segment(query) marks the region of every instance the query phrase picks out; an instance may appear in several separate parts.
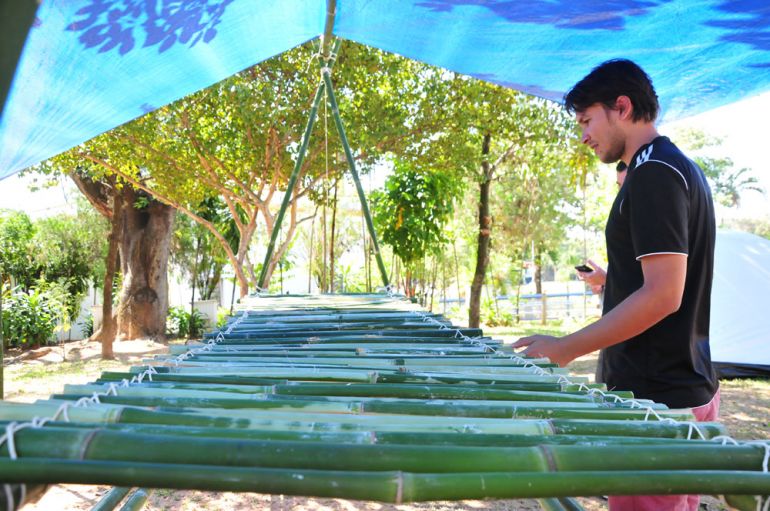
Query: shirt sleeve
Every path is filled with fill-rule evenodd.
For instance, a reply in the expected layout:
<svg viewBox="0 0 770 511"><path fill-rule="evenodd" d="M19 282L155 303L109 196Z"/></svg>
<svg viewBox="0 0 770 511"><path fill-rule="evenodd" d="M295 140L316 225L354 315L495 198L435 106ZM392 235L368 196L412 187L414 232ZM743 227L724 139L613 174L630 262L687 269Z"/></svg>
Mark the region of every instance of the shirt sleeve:
<svg viewBox="0 0 770 511"><path fill-rule="evenodd" d="M688 254L689 190L686 179L681 171L662 162L650 161L633 170L633 177L629 187L630 227L633 246L637 260L649 255L660 254Z"/></svg>

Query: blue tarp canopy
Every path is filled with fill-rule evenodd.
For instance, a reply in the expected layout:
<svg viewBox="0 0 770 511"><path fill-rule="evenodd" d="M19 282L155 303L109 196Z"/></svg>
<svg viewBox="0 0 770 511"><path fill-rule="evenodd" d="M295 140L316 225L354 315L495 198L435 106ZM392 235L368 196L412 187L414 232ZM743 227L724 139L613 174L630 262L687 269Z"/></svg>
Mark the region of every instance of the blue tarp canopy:
<svg viewBox="0 0 770 511"><path fill-rule="evenodd" d="M662 103L664 120L682 118L770 90L770 1L761 0L338 0L333 33L338 36L559 102L567 89L597 64L609 58L625 57L637 61L653 77ZM0 179L63 151L108 130L324 33L327 0L44 0L29 33L0 122Z"/></svg>

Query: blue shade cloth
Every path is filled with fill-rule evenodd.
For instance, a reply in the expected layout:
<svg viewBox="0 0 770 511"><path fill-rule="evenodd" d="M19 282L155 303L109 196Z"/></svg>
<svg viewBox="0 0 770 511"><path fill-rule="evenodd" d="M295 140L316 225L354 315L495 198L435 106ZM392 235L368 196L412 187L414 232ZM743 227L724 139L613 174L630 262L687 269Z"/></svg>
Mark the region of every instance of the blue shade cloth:
<svg viewBox="0 0 770 511"><path fill-rule="evenodd" d="M382 9L381 3L367 0L341 0L335 31L337 35L548 99L561 101L565 92L596 65L611 58L630 58L642 66L652 77L661 100L664 120L672 120L695 114L757 94L770 88L770 2L766 0L706 1L702 0L512 0L390 0L388 9Z"/></svg>
<svg viewBox="0 0 770 511"><path fill-rule="evenodd" d="M664 121L689 116L770 90L770 2L763 0L338 0L335 35L559 102L565 91L597 64L609 58L624 57L637 61L653 78L661 100ZM103 132L323 33L327 1L323 0L45 0L30 34L0 124L0 179Z"/></svg>
<svg viewBox="0 0 770 511"><path fill-rule="evenodd" d="M239 71L315 37L324 30L325 2L315 0L45 0L40 7L24 48L0 124L0 179L63 151L128 121L219 81Z"/></svg>

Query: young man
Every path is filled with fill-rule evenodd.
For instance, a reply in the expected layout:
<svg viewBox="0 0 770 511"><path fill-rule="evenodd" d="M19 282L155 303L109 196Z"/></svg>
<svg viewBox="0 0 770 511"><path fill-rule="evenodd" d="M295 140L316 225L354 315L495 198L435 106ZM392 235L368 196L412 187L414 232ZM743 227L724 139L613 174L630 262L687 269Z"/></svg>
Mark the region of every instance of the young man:
<svg viewBox="0 0 770 511"><path fill-rule="evenodd" d="M703 172L665 137L659 135L654 124L659 110L658 99L650 79L640 67L628 60L611 60L600 65L573 87L565 97L566 108L574 113L582 131L582 142L590 146L603 163L621 161L627 165L627 175L611 209L605 231L608 263L602 319L561 339L541 334L520 339L513 347L526 347L526 355L547 357L562 366L582 355L599 349L603 350L600 372L607 387L633 391L636 397L656 400L674 408L692 408L698 420L714 420L718 412L718 382L710 361L709 334L710 298L714 257L715 223L711 194ZM698 496L610 497L610 510L696 510Z"/></svg>

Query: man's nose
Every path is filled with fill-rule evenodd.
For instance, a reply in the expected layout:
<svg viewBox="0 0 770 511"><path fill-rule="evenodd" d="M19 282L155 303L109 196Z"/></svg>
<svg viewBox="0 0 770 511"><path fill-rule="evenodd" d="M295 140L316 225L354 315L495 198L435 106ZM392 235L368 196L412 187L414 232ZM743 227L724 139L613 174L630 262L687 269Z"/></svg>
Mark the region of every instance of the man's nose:
<svg viewBox="0 0 770 511"><path fill-rule="evenodd" d="M581 138L581 142L584 144L588 144L590 140L590 136L587 132L583 132Z"/></svg>

